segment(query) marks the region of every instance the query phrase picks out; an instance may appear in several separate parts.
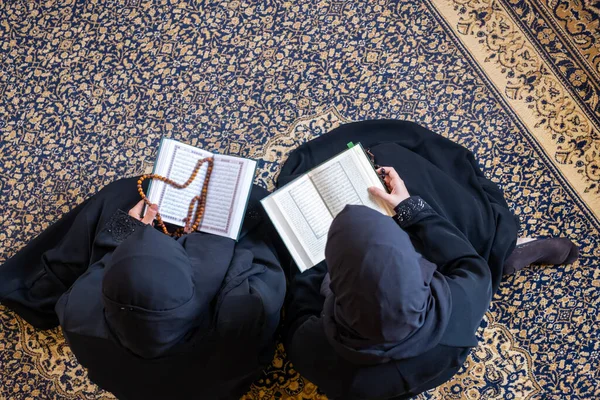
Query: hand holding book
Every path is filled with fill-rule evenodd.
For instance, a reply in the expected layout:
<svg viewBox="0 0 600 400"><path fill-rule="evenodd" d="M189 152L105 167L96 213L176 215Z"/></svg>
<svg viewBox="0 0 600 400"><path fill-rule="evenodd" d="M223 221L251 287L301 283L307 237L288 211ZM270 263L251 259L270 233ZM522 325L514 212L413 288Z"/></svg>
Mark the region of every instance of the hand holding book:
<svg viewBox="0 0 600 400"><path fill-rule="evenodd" d="M390 193L387 193L383 190L374 186L368 188L370 194L386 203L390 208L394 209L399 204L410 197L410 195L403 181L393 167L382 167L376 170L380 176L383 176L384 181Z"/></svg>

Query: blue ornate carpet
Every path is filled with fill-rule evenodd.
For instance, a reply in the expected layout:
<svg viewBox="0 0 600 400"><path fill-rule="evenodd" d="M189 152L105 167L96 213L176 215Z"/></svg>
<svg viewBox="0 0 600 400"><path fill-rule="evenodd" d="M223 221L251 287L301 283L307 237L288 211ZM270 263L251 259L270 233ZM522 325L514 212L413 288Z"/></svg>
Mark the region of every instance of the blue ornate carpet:
<svg viewBox="0 0 600 400"><path fill-rule="evenodd" d="M581 260L572 266L529 268L505 280L482 324L480 346L473 351L461 373L448 383L419 397L439 399L600 399L600 102L600 8L592 0L410 0L257 2L170 0L0 0L0 263L66 211L115 178L137 174L151 167L160 137L167 136L214 151L238 154L260 160L257 182L271 189L280 164L292 148L345 122L373 118L397 118L415 121L472 149L487 174L504 188L511 205L524 221L522 235L565 235L581 246ZM0 399L109 399L113 396L90 383L58 330L37 331L0 306ZM280 348L271 367L250 390L245 399L323 399L317 388L299 376Z"/></svg>

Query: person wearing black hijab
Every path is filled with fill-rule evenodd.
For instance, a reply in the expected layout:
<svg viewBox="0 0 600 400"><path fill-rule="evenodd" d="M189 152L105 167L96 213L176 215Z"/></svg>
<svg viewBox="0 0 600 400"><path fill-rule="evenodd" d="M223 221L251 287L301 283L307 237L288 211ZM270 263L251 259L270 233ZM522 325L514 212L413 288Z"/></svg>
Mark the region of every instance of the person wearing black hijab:
<svg viewBox="0 0 600 400"><path fill-rule="evenodd" d="M157 210L153 207L141 218L142 203L137 203L136 178L115 181L76 208L46 230L0 267L0 301L38 329L47 329L60 325L67 340L77 359L87 370L91 380L120 399L233 399L242 396L273 357L275 335L285 294L285 277L280 265L273 229L258 201L268 193L264 189L254 186L239 241L195 231L175 240L150 225Z"/></svg>
<svg viewBox="0 0 600 400"><path fill-rule="evenodd" d="M349 205L335 217L328 233L325 261L304 272L292 276L286 304L284 342L287 353L296 370L319 387L331 399L403 399L412 397L446 382L459 370L473 347L477 346L476 332L504 273L511 273L531 263L569 263L577 258L577 249L569 240L560 238L533 241L517 247L518 220L510 211L500 189L483 175L470 152L463 147L411 122L385 120L360 122L345 125L296 149L285 163L278 180L279 187L344 150L348 142L360 143L369 150L384 177L390 194L371 187L370 193L394 208L396 215L392 218L361 205Z"/></svg>

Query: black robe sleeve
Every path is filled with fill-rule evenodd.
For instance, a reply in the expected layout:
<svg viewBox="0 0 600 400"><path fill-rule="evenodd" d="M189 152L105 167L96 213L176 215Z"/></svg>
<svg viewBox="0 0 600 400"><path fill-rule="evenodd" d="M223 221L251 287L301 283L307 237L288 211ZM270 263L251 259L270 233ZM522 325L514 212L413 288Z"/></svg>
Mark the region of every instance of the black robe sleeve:
<svg viewBox="0 0 600 400"><path fill-rule="evenodd" d="M444 344L461 347L472 347L477 345L477 341L474 335L490 303L492 295L492 278L489 265L477 252L461 231L434 210L420 197L414 196L402 202L395 208L396 214L394 218L401 228L408 233L416 249L428 260L437 265L438 269L447 279L452 295L453 311L447 329Z"/></svg>
<svg viewBox="0 0 600 400"><path fill-rule="evenodd" d="M484 283L491 279L489 267L486 262L477 252L461 231L434 211L424 200L416 195L402 202L395 208L396 214L394 218L397 222L416 242L421 254L428 260L437 265L440 272L447 276L464 276L468 273L473 274L477 281Z"/></svg>

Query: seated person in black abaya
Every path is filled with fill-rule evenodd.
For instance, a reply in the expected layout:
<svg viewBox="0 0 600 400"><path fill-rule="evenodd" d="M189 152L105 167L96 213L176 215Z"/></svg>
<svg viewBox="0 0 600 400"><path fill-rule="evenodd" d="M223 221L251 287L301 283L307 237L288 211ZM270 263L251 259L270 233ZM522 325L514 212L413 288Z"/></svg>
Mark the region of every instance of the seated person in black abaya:
<svg viewBox="0 0 600 400"><path fill-rule="evenodd" d="M0 267L0 300L37 328L48 329L59 324L78 361L87 369L91 380L121 399L234 399L243 395L265 366L271 362L274 350L274 339L285 294L285 279L271 238L275 237L258 201L267 191L254 186L239 241L194 231L175 240L151 226L156 210L152 206L142 219L135 179L123 179L111 184L67 214Z"/></svg>
<svg viewBox="0 0 600 400"><path fill-rule="evenodd" d="M510 211L499 188L484 177L470 152L462 147L413 123L396 121L369 121L345 125L300 147L291 154L280 174L278 185L282 185L343 150L349 141L360 142L370 150L377 164L385 165L385 182L392 193L370 189L371 194L394 207L397 214L393 219L361 205L348 205L334 220L329 230L324 262L292 277L288 295L284 333L286 351L296 370L319 387L331 399L396 399L409 398L446 382L461 368L471 348L477 346L476 332L504 273L511 273L531 263L569 263L577 257L577 248L567 239L536 240L515 248L519 223Z"/></svg>

